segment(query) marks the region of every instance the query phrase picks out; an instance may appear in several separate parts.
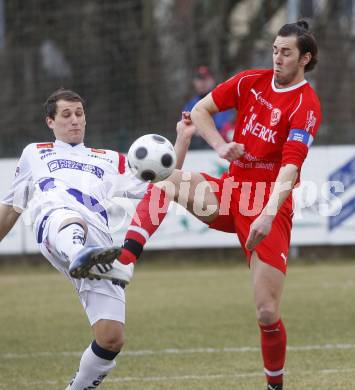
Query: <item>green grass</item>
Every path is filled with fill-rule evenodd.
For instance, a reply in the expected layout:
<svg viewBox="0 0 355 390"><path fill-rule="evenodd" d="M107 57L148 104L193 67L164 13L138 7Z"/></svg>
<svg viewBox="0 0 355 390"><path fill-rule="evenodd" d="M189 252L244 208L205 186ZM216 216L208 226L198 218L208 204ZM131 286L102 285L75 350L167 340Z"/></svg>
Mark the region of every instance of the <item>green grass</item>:
<svg viewBox="0 0 355 390"><path fill-rule="evenodd" d="M265 389L259 347L259 338L250 291L250 273L245 265L221 262L204 264L200 261L192 263L145 264L137 268L134 281L127 291L127 320L125 353L117 360L118 365L100 388L105 389L146 390L209 389ZM21 267L0 267L0 346L0 389L13 390L23 389L46 390L64 389L78 365L81 353L91 341L91 331L76 294L67 280L57 272L46 267ZM286 389L323 389L342 390L355 389L355 311L353 298L355 294L355 262L338 262L294 263L289 268L283 304L283 318L288 331L289 352L287 362Z"/></svg>

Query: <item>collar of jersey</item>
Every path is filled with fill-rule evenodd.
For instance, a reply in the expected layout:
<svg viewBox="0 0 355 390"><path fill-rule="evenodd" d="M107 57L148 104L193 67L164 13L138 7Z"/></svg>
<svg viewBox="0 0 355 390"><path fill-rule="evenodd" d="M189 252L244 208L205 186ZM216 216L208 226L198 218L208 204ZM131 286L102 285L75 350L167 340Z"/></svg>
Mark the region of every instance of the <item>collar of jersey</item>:
<svg viewBox="0 0 355 390"><path fill-rule="evenodd" d="M305 79L298 83L290 87L286 88L277 88L275 85L274 76L273 76L271 84L272 84L272 88L274 92L281 93L288 92L296 89L308 83L309 82Z"/></svg>
<svg viewBox="0 0 355 390"><path fill-rule="evenodd" d="M55 146L63 147L69 149L80 149L85 148L84 143L81 143L73 146L68 143L64 142L60 140L55 140Z"/></svg>

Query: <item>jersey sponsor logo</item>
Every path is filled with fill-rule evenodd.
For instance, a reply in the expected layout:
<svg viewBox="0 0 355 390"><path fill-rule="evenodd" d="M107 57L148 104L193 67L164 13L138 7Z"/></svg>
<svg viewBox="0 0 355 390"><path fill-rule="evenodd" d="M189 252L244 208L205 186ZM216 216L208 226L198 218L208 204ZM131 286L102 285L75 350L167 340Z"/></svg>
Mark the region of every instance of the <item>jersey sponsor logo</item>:
<svg viewBox="0 0 355 390"><path fill-rule="evenodd" d="M254 94L256 101L257 101L268 108L268 109L272 110L273 109L273 105L261 96L260 96L262 92L257 92L256 90L252 88L250 91Z"/></svg>
<svg viewBox="0 0 355 390"><path fill-rule="evenodd" d="M52 149L54 148L54 144L52 143L38 143L40 144L36 144L37 149Z"/></svg>
<svg viewBox="0 0 355 390"><path fill-rule="evenodd" d="M100 179L102 179L104 175L104 170L96 166L89 164L82 163L75 161L63 159L58 159L51 161L47 164L50 172L53 172L60 169L68 169L79 170L81 171L90 173L94 175Z"/></svg>
<svg viewBox="0 0 355 390"><path fill-rule="evenodd" d="M284 261L285 264L287 264L287 256L283 253L285 252L281 252L280 256L281 256Z"/></svg>
<svg viewBox="0 0 355 390"><path fill-rule="evenodd" d="M276 125L280 122L281 116L281 110L278 108L274 108L271 113L270 125L271 127Z"/></svg>
<svg viewBox="0 0 355 390"><path fill-rule="evenodd" d="M250 161L258 161L259 159L259 158L255 156L248 152L245 152L243 156L244 159Z"/></svg>
<svg viewBox="0 0 355 390"><path fill-rule="evenodd" d="M43 155L40 157L41 159L42 160L48 157L56 155L56 153L54 152L50 153L48 153Z"/></svg>
<svg viewBox="0 0 355 390"><path fill-rule="evenodd" d="M270 163L259 161L245 163L238 160L236 160L232 163L236 166L240 168L247 169L261 169L271 171L273 171L275 167L275 163L270 162Z"/></svg>
<svg viewBox="0 0 355 390"><path fill-rule="evenodd" d="M264 142L276 144L276 139L277 131L272 130L263 125L259 122L254 121L256 120L257 114L253 113L250 117L248 122L245 126L242 131L242 135L244 135L245 136L248 132L254 136L259 138L263 140Z"/></svg>
<svg viewBox="0 0 355 390"><path fill-rule="evenodd" d="M287 141L293 141L300 142L304 144L308 147L310 147L313 141L313 137L310 133L305 130L301 129L292 129L289 134Z"/></svg>
<svg viewBox="0 0 355 390"><path fill-rule="evenodd" d="M46 149L48 148L44 149L40 149L39 151L39 154L43 154L53 152L53 150L51 149Z"/></svg>
<svg viewBox="0 0 355 390"><path fill-rule="evenodd" d="M305 128L306 131L309 132L314 129L317 120L314 114L314 112L313 110L309 110L308 112L307 110L307 116Z"/></svg>
<svg viewBox="0 0 355 390"><path fill-rule="evenodd" d="M99 155L92 154L88 154L88 157L94 158L98 159L103 160L111 164L113 163L113 160L107 157L106 157Z"/></svg>
<svg viewBox="0 0 355 390"><path fill-rule="evenodd" d="M38 153L42 156L40 157L42 160L50 156L56 155L56 153L53 149L43 148L44 149L39 149Z"/></svg>
<svg viewBox="0 0 355 390"><path fill-rule="evenodd" d="M101 149L91 148L91 150L93 153L106 154L106 151Z"/></svg>
<svg viewBox="0 0 355 390"><path fill-rule="evenodd" d="M257 92L255 89L251 88L251 91L254 95L256 100L258 100L258 96L262 93L261 92Z"/></svg>

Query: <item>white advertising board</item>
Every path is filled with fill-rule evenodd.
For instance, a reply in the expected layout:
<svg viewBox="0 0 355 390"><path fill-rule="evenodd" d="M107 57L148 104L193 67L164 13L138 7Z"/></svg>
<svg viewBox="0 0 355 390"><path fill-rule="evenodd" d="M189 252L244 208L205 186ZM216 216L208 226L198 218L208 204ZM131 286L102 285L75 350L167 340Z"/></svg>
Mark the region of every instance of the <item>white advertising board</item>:
<svg viewBox="0 0 355 390"><path fill-rule="evenodd" d="M355 145L346 146L312 147L302 170L301 185L294 192L295 206L295 214L293 222L292 245L350 245L355 244ZM168 214L163 223L146 247L153 249L228 247L239 245L236 235L220 232L210 229L193 217L183 208L174 204L170 209ZM0 245L0 253L35 253L37 249L31 228L21 219ZM228 164L211 151L192 151L188 153L184 167L185 170L204 172L217 177L225 170ZM111 220L110 224L115 244L120 245L132 215L136 203L126 199L116 199L110 211ZM2 159L0 163L0 175L1 179L0 196L4 196L10 187L15 170L17 159Z"/></svg>

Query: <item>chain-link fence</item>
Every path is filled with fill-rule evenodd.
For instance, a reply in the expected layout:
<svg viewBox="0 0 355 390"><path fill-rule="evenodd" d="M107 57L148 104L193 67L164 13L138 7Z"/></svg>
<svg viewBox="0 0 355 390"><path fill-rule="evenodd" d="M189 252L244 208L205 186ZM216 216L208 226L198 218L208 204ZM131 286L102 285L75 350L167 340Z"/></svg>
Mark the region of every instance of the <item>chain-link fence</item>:
<svg viewBox="0 0 355 390"><path fill-rule="evenodd" d="M0 81L1 85L0 106L0 157L17 156L25 145L30 142L51 140L51 135L44 122L41 105L52 91L62 86L76 90L87 102L87 144L126 151L129 145L137 136L150 132L158 132L174 138L175 124L184 103L192 94L191 78L194 70L200 64L208 65L219 82L243 68L271 66L271 46L276 32L281 25L287 22L287 0L75 0L69 1L49 0L0 0ZM320 61L315 71L308 75L320 96L323 108L324 121L317 140L317 144L354 143L355 100L351 97L355 86L354 14L355 0L302 0L298 14L309 19L319 43Z"/></svg>

